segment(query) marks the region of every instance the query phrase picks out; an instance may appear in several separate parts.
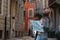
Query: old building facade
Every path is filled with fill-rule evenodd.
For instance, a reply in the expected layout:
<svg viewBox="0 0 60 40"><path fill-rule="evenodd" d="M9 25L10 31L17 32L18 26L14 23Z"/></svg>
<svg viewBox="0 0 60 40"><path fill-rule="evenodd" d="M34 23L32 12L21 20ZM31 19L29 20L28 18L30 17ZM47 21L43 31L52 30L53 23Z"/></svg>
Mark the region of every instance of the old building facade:
<svg viewBox="0 0 60 40"><path fill-rule="evenodd" d="M34 13L34 4L35 6L34 0L25 0L24 7L25 15L24 19L25 27L24 28L25 32L28 32L28 25L29 27L28 22L29 20L33 19Z"/></svg>
<svg viewBox="0 0 60 40"><path fill-rule="evenodd" d="M50 7L52 12L51 13L51 19L52 19L54 28L56 33L59 31L60 21L59 22L60 18L60 1L58 0L49 0L49 7ZM53 16L54 17L52 17L52 16Z"/></svg>
<svg viewBox="0 0 60 40"><path fill-rule="evenodd" d="M5 29L4 28L5 28L5 26L6 26L6 31L8 32L6 34L8 34L8 35L6 35L7 37L12 38L12 37L15 37L15 33L16 31L22 31L23 30L23 26L25 26L23 25L23 19L24 17L23 17L23 1L22 0L0 0L0 34L1 36L0 36L0 39L4 39L4 31ZM7 20L6 21L8 21L5 23L5 17L7 17ZM22 29L20 30L20 29ZM6 25L5 25L6 24ZM19 33L19 32L18 32ZM17 35L17 34L16 35Z"/></svg>
<svg viewBox="0 0 60 40"><path fill-rule="evenodd" d="M0 8L1 6L0 15L0 26L1 24L0 29L1 32L0 33L1 36L0 37L3 38L4 38L4 30L5 26L7 27L6 30L7 34L9 32L10 22L9 18L10 20L10 14L9 16L10 12L10 5L9 7L10 4L10 0L0 0L0 6L1 4ZM7 25L5 25L5 16L7 17ZM8 35L9 34L5 35L8 36Z"/></svg>
<svg viewBox="0 0 60 40"><path fill-rule="evenodd" d="M43 8L43 9L48 7L48 0L42 0Z"/></svg>
<svg viewBox="0 0 60 40"><path fill-rule="evenodd" d="M35 14L36 12L41 14L42 13L43 5L43 1L41 0L36 0L35 3Z"/></svg>

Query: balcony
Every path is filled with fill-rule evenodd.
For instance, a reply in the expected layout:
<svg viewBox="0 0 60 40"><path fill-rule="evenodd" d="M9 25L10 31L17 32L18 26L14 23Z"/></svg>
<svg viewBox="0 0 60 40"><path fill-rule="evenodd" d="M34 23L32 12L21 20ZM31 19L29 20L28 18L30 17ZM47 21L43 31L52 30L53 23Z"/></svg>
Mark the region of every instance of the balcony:
<svg viewBox="0 0 60 40"><path fill-rule="evenodd" d="M60 0L49 0L48 4L49 2L49 7L54 8L60 7Z"/></svg>

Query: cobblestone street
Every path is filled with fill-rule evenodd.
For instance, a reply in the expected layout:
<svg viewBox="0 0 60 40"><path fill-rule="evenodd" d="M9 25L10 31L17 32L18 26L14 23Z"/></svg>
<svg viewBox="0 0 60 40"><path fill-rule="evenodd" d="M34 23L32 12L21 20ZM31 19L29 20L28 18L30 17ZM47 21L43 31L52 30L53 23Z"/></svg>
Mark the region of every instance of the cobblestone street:
<svg viewBox="0 0 60 40"><path fill-rule="evenodd" d="M14 38L11 40L34 40L34 38L27 36L20 38ZM48 38L48 40L56 40L56 38Z"/></svg>

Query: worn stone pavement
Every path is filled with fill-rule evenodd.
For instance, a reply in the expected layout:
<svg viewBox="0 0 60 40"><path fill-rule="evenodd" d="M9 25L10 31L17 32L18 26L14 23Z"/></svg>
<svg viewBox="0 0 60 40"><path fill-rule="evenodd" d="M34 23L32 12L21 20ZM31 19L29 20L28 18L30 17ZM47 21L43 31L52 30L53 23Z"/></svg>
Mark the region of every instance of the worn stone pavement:
<svg viewBox="0 0 60 40"><path fill-rule="evenodd" d="M34 38L27 36L20 38L14 38L11 40L34 40ZM56 40L56 38L48 38L48 40Z"/></svg>

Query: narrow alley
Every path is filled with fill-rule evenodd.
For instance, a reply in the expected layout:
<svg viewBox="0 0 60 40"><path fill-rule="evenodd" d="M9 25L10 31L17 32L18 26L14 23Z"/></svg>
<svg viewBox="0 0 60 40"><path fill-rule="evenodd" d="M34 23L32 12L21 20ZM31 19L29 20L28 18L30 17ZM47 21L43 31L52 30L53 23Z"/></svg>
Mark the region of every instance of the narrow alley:
<svg viewBox="0 0 60 40"><path fill-rule="evenodd" d="M60 40L60 0L0 0L0 40L35 40L35 38L29 37L31 36L35 37L38 36L40 36L36 38L39 39L40 39L41 35L43 37L41 39L45 40L45 36L48 40ZM29 36L25 36L28 35L29 35ZM46 32L46 36L45 34Z"/></svg>

